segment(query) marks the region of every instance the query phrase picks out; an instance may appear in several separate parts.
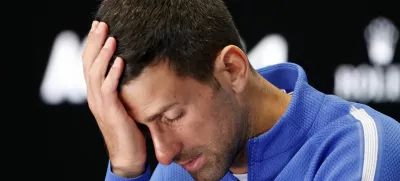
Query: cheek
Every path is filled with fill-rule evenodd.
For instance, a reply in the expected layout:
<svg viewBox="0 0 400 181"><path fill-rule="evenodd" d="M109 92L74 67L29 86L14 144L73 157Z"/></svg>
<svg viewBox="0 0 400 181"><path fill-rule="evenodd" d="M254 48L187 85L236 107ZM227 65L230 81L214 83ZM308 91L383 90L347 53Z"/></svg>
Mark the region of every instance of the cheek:
<svg viewBox="0 0 400 181"><path fill-rule="evenodd" d="M209 96L203 96L187 107L187 114L183 120L180 135L184 144L188 148L201 147L205 148L214 152L220 150L220 147L225 147L229 144L230 140L235 134L233 122L233 110L231 106L231 102L220 99L214 99Z"/></svg>
<svg viewBox="0 0 400 181"><path fill-rule="evenodd" d="M192 108L188 110L188 113L183 120L179 120L183 122L181 123L177 129L177 131L182 139L185 146L190 148L197 147L209 147L215 137L217 137L220 135L217 135L219 128L218 119L215 118L215 114L205 109Z"/></svg>
<svg viewBox="0 0 400 181"><path fill-rule="evenodd" d="M197 147L199 146L204 148L207 150L214 152L219 152L221 149L221 147L226 147L229 141L228 140L233 136L234 132L230 123L230 119L224 116L226 112L222 110L218 110L214 108L215 109L207 109L202 112L198 111L199 114L193 117L190 127L190 131L186 133L191 136L187 138L187 143L193 147Z"/></svg>

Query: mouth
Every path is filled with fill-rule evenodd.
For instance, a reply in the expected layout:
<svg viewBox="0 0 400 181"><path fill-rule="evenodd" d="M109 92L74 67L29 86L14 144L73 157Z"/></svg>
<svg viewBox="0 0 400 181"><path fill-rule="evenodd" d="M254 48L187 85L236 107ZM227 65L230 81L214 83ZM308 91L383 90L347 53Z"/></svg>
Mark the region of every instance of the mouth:
<svg viewBox="0 0 400 181"><path fill-rule="evenodd" d="M193 159L189 161L182 163L178 163L186 170L192 172L199 170L204 165L205 161L205 156L204 154L200 154L200 155Z"/></svg>

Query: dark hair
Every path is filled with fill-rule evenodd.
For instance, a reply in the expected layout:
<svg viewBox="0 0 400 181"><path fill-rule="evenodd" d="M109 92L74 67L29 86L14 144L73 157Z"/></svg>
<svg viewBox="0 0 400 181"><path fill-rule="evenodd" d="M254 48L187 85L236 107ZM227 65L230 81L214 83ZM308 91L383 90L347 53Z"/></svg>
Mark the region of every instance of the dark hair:
<svg viewBox="0 0 400 181"><path fill-rule="evenodd" d="M201 82L205 82L211 80L214 67L214 61L220 51L227 45L235 45L245 51L241 43L238 31L227 8L222 0L103 0L99 7L95 19L106 23L109 28L109 36L115 37L117 41L117 48L113 58L109 63L112 64L116 56L123 58L125 63L125 68L120 80L120 86L140 75L142 71L146 66L153 65L162 61L168 61L170 68L180 76L189 76Z"/></svg>

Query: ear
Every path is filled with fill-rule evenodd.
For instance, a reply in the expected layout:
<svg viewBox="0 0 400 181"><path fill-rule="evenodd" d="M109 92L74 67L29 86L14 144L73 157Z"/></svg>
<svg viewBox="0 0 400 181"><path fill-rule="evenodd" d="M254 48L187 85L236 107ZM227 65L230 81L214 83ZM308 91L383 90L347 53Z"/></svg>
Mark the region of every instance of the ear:
<svg viewBox="0 0 400 181"><path fill-rule="evenodd" d="M235 92L239 93L243 91L247 83L248 79L248 74L250 70L248 59L245 53L238 47L233 45L230 45L223 48L223 49L217 57L215 61L214 75L220 82L223 86L227 86Z"/></svg>

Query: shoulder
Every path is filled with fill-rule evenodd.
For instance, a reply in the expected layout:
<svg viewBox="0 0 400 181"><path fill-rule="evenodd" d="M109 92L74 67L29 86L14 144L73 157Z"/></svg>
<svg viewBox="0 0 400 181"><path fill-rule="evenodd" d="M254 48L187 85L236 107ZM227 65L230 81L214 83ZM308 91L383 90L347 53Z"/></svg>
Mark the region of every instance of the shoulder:
<svg viewBox="0 0 400 181"><path fill-rule="evenodd" d="M334 168L338 165L348 164L353 166L342 171L354 170L351 173L358 173L363 179L372 180L376 179L393 180L400 177L400 158L398 155L400 152L400 123L392 118L364 104L355 103L342 100L333 96L327 100L325 105L321 109L320 113L315 121L314 129L311 129L314 133L310 135L311 139L315 141L312 145L317 149L322 150L319 154L324 154L325 166L330 169ZM329 162L329 157L334 158Z"/></svg>
<svg viewBox="0 0 400 181"><path fill-rule="evenodd" d="M304 145L305 151L312 154L311 158L311 162L316 169L309 173L317 180L341 180L344 176L350 180L360 180L363 176L363 169L368 169L367 173L371 173L368 176L373 178L376 168L377 156L376 143L376 139L374 132L378 131L372 127L373 123L371 119L365 119L364 111L356 108L349 102L334 98L327 97L309 133L307 143ZM365 166L365 160L369 163L375 163ZM363 151L368 149L368 153Z"/></svg>
<svg viewBox="0 0 400 181"><path fill-rule="evenodd" d="M355 108L351 113L355 118L361 122L363 126L364 147L364 156L365 162L372 159L372 164L375 168L376 172L375 179L380 180L395 180L400 178L400 155L399 157L400 149L400 125L399 121L392 118L366 105L360 104L355 104ZM375 155L370 156L372 152Z"/></svg>

